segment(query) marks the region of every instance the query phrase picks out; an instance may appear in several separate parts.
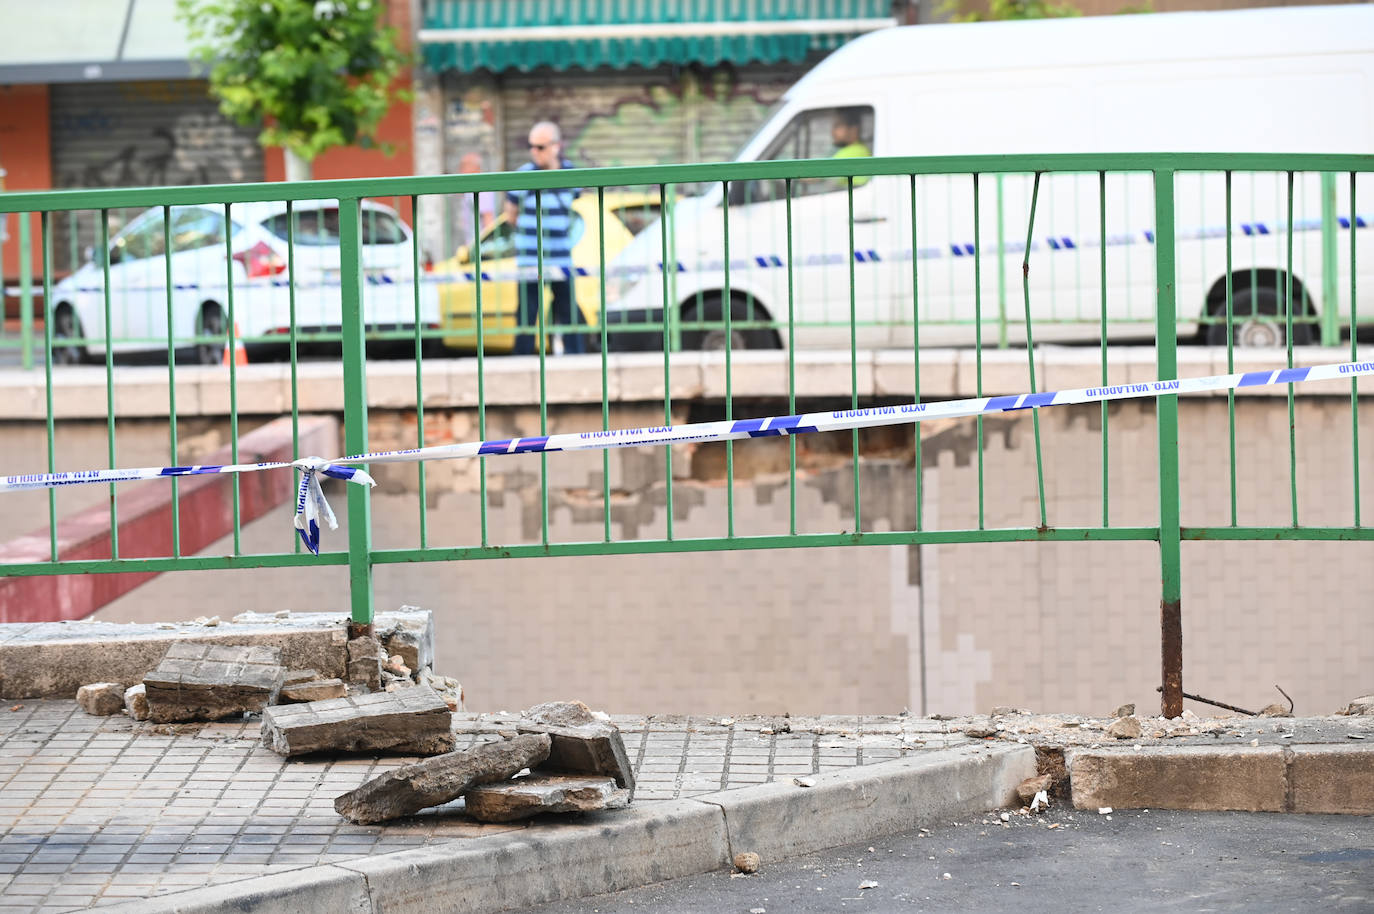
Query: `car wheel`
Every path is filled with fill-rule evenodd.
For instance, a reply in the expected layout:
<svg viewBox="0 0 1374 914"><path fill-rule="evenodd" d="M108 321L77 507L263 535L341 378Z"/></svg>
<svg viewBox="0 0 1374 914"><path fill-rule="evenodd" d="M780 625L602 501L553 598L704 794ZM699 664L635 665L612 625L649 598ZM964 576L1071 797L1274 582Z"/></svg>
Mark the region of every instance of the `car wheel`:
<svg viewBox="0 0 1374 914"><path fill-rule="evenodd" d="M755 328L742 330L732 327L729 337L729 345L732 350L753 349L775 349L780 347L777 335L771 329ZM684 329L682 333L682 347L686 350L723 351L726 347L726 333L724 327L707 327L699 329ZM689 305L684 312L683 319L685 324L705 323L709 324L723 322L725 318L720 296L710 296L700 302ZM763 306L755 303L751 311L747 302L732 298L731 321L750 321L769 320L770 316Z"/></svg>
<svg viewBox="0 0 1374 914"><path fill-rule="evenodd" d="M85 346L74 343L61 343L60 340L71 340L83 338L83 333L79 319L74 310L68 303L61 303L55 311L53 323L51 360L53 364L80 364L88 360L88 353Z"/></svg>
<svg viewBox="0 0 1374 914"><path fill-rule="evenodd" d="M1232 310L1234 346L1240 348L1280 347L1286 344L1286 328L1277 291L1272 288L1240 289L1234 293ZM1222 319L1220 323L1208 324L1205 341L1210 345L1225 346L1227 341L1227 327L1225 321L1225 303L1212 314ZM1310 323L1295 322L1293 328L1293 345L1305 345L1311 343L1313 328ZM1295 319L1305 313L1299 303L1294 313Z"/></svg>
<svg viewBox="0 0 1374 914"><path fill-rule="evenodd" d="M206 303L202 308L197 318L196 327L196 337L224 338L225 333L225 322L224 313L216 303ZM195 345L195 362L204 365L216 365L223 363L224 353L224 343L200 342Z"/></svg>

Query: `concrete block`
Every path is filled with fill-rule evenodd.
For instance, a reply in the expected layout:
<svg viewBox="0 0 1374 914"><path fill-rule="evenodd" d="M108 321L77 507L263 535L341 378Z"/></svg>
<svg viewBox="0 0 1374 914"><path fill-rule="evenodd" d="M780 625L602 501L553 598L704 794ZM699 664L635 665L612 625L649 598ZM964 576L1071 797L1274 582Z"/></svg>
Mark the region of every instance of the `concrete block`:
<svg viewBox="0 0 1374 914"><path fill-rule="evenodd" d="M910 401L915 401L915 358L910 350L882 350L873 352L874 394L881 397L896 397ZM922 400L955 396L957 388L956 379L957 351L948 349L922 350L920 360L920 391Z"/></svg>
<svg viewBox="0 0 1374 914"><path fill-rule="evenodd" d="M146 693L146 686L140 683L125 690L123 698L125 711L131 719L138 721L148 721L150 713Z"/></svg>
<svg viewBox="0 0 1374 914"><path fill-rule="evenodd" d="M625 808L631 801L630 791L618 787L614 778L559 775L537 775L468 789L464 794L467 814L483 822L510 822L548 813L587 812Z"/></svg>
<svg viewBox="0 0 1374 914"><path fill-rule="evenodd" d="M77 690L76 699L79 706L88 714L96 716L109 716L117 713L124 708L124 689L121 684L112 682L102 682L83 685Z"/></svg>
<svg viewBox="0 0 1374 914"><path fill-rule="evenodd" d="M396 691L267 708L263 713L262 738L266 746L281 755L291 757L318 751L362 751L389 750L404 754L433 755L451 751L455 743L448 704L428 687L418 686Z"/></svg>
<svg viewBox="0 0 1374 914"><path fill-rule="evenodd" d="M1122 751L1070 750L1065 753L1074 806L1083 810L1102 807L1258 811L1282 811L1285 806L1285 759L1281 747L1228 747L1223 751L1202 746Z"/></svg>
<svg viewBox="0 0 1374 914"><path fill-rule="evenodd" d="M699 801L722 808L725 816L731 853L757 852L765 862L894 833L939 819L981 812L1014 803L1018 784L1037 773L1034 752L1028 745L949 750L812 776L812 787L802 787L790 780L722 792Z"/></svg>
<svg viewBox="0 0 1374 914"><path fill-rule="evenodd" d="M851 361L849 352L798 350L795 354L795 370L796 392L798 397L826 397L849 396L854 388L854 379L851 375ZM857 368L857 384L859 397L872 395L874 387L873 365L870 353L860 350ZM788 393L785 382L776 390L776 395L782 396Z"/></svg>
<svg viewBox="0 0 1374 914"><path fill-rule="evenodd" d="M381 675L382 665L387 659L379 642L375 637L365 636L347 641L347 682L369 691L377 691L381 686Z"/></svg>
<svg viewBox="0 0 1374 914"><path fill-rule="evenodd" d="M388 615L388 626L373 625L377 636L388 656L398 654L413 672L433 667L435 635L433 614L417 607L403 605L395 612Z"/></svg>
<svg viewBox="0 0 1374 914"><path fill-rule="evenodd" d="M985 348L982 353L982 396L1024 394L1030 391L1028 358L1024 348L1003 350ZM958 398L978 397L977 381L978 377L977 355L974 350L960 350L957 370ZM1037 363L1037 385L1044 389L1042 366Z"/></svg>
<svg viewBox="0 0 1374 914"><path fill-rule="evenodd" d="M524 734L548 734L552 740L552 747L546 766L550 771L611 776L621 786L633 793L635 785L634 773L618 729L614 724L600 722L573 727L557 726L523 718L517 726L517 732Z"/></svg>
<svg viewBox="0 0 1374 914"><path fill-rule="evenodd" d="M1342 745L1307 745L1293 747L1288 770L1289 791L1291 799L1291 811L1301 813L1323 813L1349 815L1374 815L1374 747L1349 747Z"/></svg>
<svg viewBox="0 0 1374 914"><path fill-rule="evenodd" d="M375 914L430 910L486 914L615 891L714 870L729 864L724 822L720 809L692 801L664 801L614 812L590 814L576 822L542 823L537 830L522 829L453 843L361 859L340 865L364 875L370 888Z"/></svg>
<svg viewBox="0 0 1374 914"><path fill-rule="evenodd" d="M279 647L243 646L178 643L171 646L158 666L144 677L150 720L159 723L200 720L216 720L245 712L257 712L276 701L285 675Z"/></svg>
<svg viewBox="0 0 1374 914"><path fill-rule="evenodd" d="M296 703L316 701L347 697L347 687L341 679L313 680L282 687L279 697L281 703L295 702Z"/></svg>
<svg viewBox="0 0 1374 914"><path fill-rule="evenodd" d="M440 805L463 795L474 785L487 784L509 779L525 768L536 765L548 757L550 741L546 735L532 735L484 743L464 751L447 753L387 772L336 798L333 805L338 813L356 824L370 824L409 815L428 807Z"/></svg>

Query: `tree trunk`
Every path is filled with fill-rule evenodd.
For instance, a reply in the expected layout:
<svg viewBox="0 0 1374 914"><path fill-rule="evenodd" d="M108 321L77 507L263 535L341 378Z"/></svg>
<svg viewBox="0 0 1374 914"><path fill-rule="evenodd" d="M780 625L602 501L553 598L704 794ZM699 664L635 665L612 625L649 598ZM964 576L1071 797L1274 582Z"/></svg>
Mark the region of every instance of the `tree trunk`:
<svg viewBox="0 0 1374 914"><path fill-rule="evenodd" d="M312 163L298 155L290 149L283 148L285 163L285 175L288 182L312 180Z"/></svg>

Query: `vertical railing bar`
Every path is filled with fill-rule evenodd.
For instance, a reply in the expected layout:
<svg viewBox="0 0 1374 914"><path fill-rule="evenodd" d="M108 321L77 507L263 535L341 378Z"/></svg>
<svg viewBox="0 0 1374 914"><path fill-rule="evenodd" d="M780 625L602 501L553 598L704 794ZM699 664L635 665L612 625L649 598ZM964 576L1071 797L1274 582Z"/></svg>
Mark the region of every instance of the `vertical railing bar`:
<svg viewBox="0 0 1374 914"><path fill-rule="evenodd" d="M1101 332L1100 342L1101 368L1100 384L1106 388L1108 384L1108 352L1107 333L1108 311L1106 207L1106 170L1098 171L1099 181L1099 249ZM1101 425L1103 528L1110 527L1109 498L1109 416L1108 405L1105 401L1100 404Z"/></svg>
<svg viewBox="0 0 1374 914"><path fill-rule="evenodd" d="M368 447L368 418L363 280L361 256L361 222L360 199L354 197L339 199L340 272L341 288L341 352L343 364L345 448L349 454L366 454ZM350 635L371 631L373 620L372 540L370 489L361 485L347 485L351 625Z"/></svg>
<svg viewBox="0 0 1374 914"><path fill-rule="evenodd" d="M606 275L604 187L597 186L598 237L599 313L598 318L601 338L600 357L603 431L609 430L608 342L608 331L606 319ZM602 450L603 507L604 541L610 543L612 535L609 474L610 470L609 449Z"/></svg>
<svg viewBox="0 0 1374 914"><path fill-rule="evenodd" d="M671 334L672 314L676 309L676 303L670 299L670 272L675 272L677 268L676 260L669 258L669 241L667 219L659 218L662 269L663 319L663 353L664 425L672 425L671 396L671 354L673 350ZM671 542L674 538L674 486L672 449L671 445L665 447L666 505L665 511L666 539ZM659 184L661 211L667 200L667 184ZM724 201L728 221L728 186ZM697 314L699 320L703 315L699 304Z"/></svg>
<svg viewBox="0 0 1374 914"><path fill-rule="evenodd" d="M1285 281L1286 363L1290 370L1293 366L1293 244L1294 172L1290 170L1287 174L1286 273ZM1291 381L1287 385L1288 428L1289 436L1291 518L1293 527L1299 526L1295 410L1295 385Z"/></svg>
<svg viewBox="0 0 1374 914"><path fill-rule="evenodd" d="M32 212L17 213L18 256L19 254L20 334L21 369L27 371L33 368L33 333L34 311L32 276L32 252L31 248ZM4 271L0 268L0 278Z"/></svg>
<svg viewBox="0 0 1374 914"><path fill-rule="evenodd" d="M288 256L287 264L289 335L289 352L291 391L292 460L300 459L298 371L298 346L296 300L295 242L296 226L298 217L294 209L294 201L286 201ZM301 471L297 468L293 468L294 487L291 491L299 491ZM302 544L299 536L293 535L293 548L296 553L300 552Z"/></svg>
<svg viewBox="0 0 1374 914"><path fill-rule="evenodd" d="M545 295L542 192L536 188L535 193L536 223L536 256L537 266L536 301L539 384L540 406L540 435L547 435L547 352L548 346L544 313L544 301ZM541 543L547 547L549 541L549 530L548 471L547 452L540 451L541 474L540 493Z"/></svg>
<svg viewBox="0 0 1374 914"><path fill-rule="evenodd" d="M1032 197L1029 214L1026 245L1023 255L1023 294L1029 373L1030 393L1038 393L1036 376L1032 321L1030 312L1029 275L1029 260L1041 172L1036 172L1033 183ZM1040 528L1047 528L1047 520L1043 465L1039 417L1039 410L1031 410L1032 416L1038 489ZM980 259L975 256L975 270ZM975 255L981 251L975 245Z"/></svg>
<svg viewBox="0 0 1374 914"><path fill-rule="evenodd" d="M473 262L475 289L475 307L477 338L477 368L479 439L486 440L487 433L485 387L484 310L482 296L484 281L482 266L480 207L479 192L473 192L472 198L473 226ZM487 456L479 456L479 510L480 542L484 548L489 546L489 524ZM520 333L519 323L522 317L519 301L523 281L517 281L516 313L516 334Z"/></svg>
<svg viewBox="0 0 1374 914"><path fill-rule="evenodd" d="M175 357L173 292L172 247L170 227L172 213L170 205L163 205L163 217L164 269L166 308L167 362L168 377L170 465L179 466L178 452ZM181 557L179 479L174 475L171 480L171 494L173 557Z"/></svg>
<svg viewBox="0 0 1374 914"><path fill-rule="evenodd" d="M846 179L847 201L849 292L849 317L851 372L851 409L858 410L857 352L856 283L854 216L854 179L850 175ZM862 531L859 430L856 426L851 431L853 465L854 533L857 537Z"/></svg>
<svg viewBox="0 0 1374 914"><path fill-rule="evenodd" d="M418 216L418 195L410 195L412 221L412 260L415 356L416 365L417 448L426 447L424 404L423 371L423 346L421 304L420 225L421 221ZM419 497L419 537L421 550L428 548L427 487L426 462L422 460L417 464Z"/></svg>
<svg viewBox="0 0 1374 914"><path fill-rule="evenodd" d="M1183 710L1183 638L1181 614L1181 545L1177 394L1167 394L1156 397L1159 470L1161 581L1161 715L1168 718L1180 717ZM1154 171L1157 294L1156 323L1157 377L1161 380L1174 380L1177 376L1176 275L1176 244L1174 174L1172 170L1162 169Z"/></svg>
<svg viewBox="0 0 1374 914"><path fill-rule="evenodd" d="M914 401L920 403L921 397L920 352L919 277L919 256L916 196L916 175L912 173L909 177L910 187L912 259L912 293ZM913 427L915 453L914 460L915 482L915 529L920 532L923 528L923 467L921 426L917 422ZM924 628L921 637L922 652L924 658ZM926 670L923 658L922 671ZM923 701L925 693L923 688Z"/></svg>
<svg viewBox="0 0 1374 914"><path fill-rule="evenodd" d="M53 352L52 265L51 213L43 210L40 215L40 224L43 264L44 306L46 315L44 320L46 437L47 449L47 470L50 474L55 472L55 430L52 382ZM58 562L56 494L56 488L48 488L48 500L50 553L51 561ZM74 222L76 214L72 213L69 217Z"/></svg>
<svg viewBox="0 0 1374 914"><path fill-rule="evenodd" d="M107 409L107 452L110 469L116 468L115 439L115 420L112 341L112 312L110 282L109 221L109 209L101 209L100 214L100 236L102 256L104 319L106 393ZM119 559L119 530L117 518L117 498L115 484L111 483L109 489L111 528L111 559Z"/></svg>
<svg viewBox="0 0 1374 914"><path fill-rule="evenodd" d="M976 397L983 397L981 323L981 291L980 258L974 257L974 276ZM984 419L981 413L976 418L977 482L977 525L979 530L985 529L984 454ZM981 248L979 201L979 175L975 172L972 176L975 255Z"/></svg>
<svg viewBox="0 0 1374 914"><path fill-rule="evenodd" d="M1228 169L1225 173L1226 231L1225 304L1226 326L1227 374L1234 373L1233 272L1233 199L1232 172ZM1229 487L1230 497L1230 521L1232 528L1238 525L1235 395L1235 388L1228 388L1228 426L1230 465Z"/></svg>
<svg viewBox="0 0 1374 914"><path fill-rule="evenodd" d="M1352 171L1350 175L1350 312L1350 358L1352 362L1358 361L1357 340L1358 320L1357 311L1356 227L1356 172ZM1361 526L1361 510L1358 409L1359 385L1358 376L1351 376L1353 503L1354 509L1353 525L1357 528Z"/></svg>
<svg viewBox="0 0 1374 914"><path fill-rule="evenodd" d="M728 205L729 187L727 182L722 182L723 192L723 239L724 255L722 309L724 324L725 389L726 421L733 421L732 354L732 319L733 305L731 289L730 258L729 211ZM734 499L734 464L733 441L726 440L726 454L727 538L733 538L735 534Z"/></svg>
<svg viewBox="0 0 1374 914"><path fill-rule="evenodd" d="M788 415L796 415L795 354L795 278L793 256L792 180L788 177L785 181L786 243L788 299ZM797 517L797 437L789 434L789 533L794 536L798 534Z"/></svg>
<svg viewBox="0 0 1374 914"><path fill-rule="evenodd" d="M226 202L224 206L224 223L226 254L226 297L228 316L225 328L229 373L231 463L238 464L238 416L236 359L237 338L233 275L233 225L231 217L231 204ZM232 478L233 555L241 555L241 533L240 474L234 473Z"/></svg>

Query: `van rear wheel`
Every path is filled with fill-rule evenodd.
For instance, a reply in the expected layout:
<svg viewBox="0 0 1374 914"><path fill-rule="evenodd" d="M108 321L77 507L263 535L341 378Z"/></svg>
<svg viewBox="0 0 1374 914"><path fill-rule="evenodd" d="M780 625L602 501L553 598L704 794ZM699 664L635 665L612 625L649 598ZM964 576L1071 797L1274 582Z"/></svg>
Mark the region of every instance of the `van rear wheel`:
<svg viewBox="0 0 1374 914"><path fill-rule="evenodd" d="M1262 287L1258 289L1246 288L1235 291L1233 299L1233 338L1235 347L1254 348L1284 346L1286 341L1286 320L1280 307L1279 295L1275 289ZM1225 320L1225 302L1212 313L1220 322L1207 325L1206 340L1209 345L1225 346L1227 341L1227 328ZM1293 345L1306 345L1312 342L1313 329L1311 323L1297 322L1297 318L1307 316L1299 301L1294 311Z"/></svg>
<svg viewBox="0 0 1374 914"><path fill-rule="evenodd" d="M727 338L724 326L710 326L723 324L725 315L720 296L709 296L700 301L689 304L683 312L683 323L689 325L704 323L709 326L682 330L682 346L684 350L725 351ZM754 327L746 329L738 329L732 326L729 336L729 345L732 350L781 348L777 334L771 329ZM763 306L755 302L751 307L748 301L732 297L730 316L731 323L769 321L771 317Z"/></svg>

